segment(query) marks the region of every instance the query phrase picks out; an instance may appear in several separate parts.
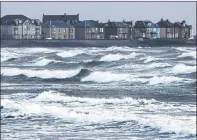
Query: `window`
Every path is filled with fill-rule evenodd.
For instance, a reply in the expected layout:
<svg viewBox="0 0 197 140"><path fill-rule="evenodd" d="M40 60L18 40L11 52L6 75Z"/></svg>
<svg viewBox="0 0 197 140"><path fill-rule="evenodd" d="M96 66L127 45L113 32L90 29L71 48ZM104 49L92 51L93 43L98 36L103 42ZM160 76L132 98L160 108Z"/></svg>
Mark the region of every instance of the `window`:
<svg viewBox="0 0 197 140"><path fill-rule="evenodd" d="M66 29L64 29L65 34L66 33Z"/></svg>
<svg viewBox="0 0 197 140"><path fill-rule="evenodd" d="M59 29L59 34L61 31L61 29Z"/></svg>
<svg viewBox="0 0 197 140"><path fill-rule="evenodd" d="M67 39L67 34L65 34L64 37L64 39Z"/></svg>

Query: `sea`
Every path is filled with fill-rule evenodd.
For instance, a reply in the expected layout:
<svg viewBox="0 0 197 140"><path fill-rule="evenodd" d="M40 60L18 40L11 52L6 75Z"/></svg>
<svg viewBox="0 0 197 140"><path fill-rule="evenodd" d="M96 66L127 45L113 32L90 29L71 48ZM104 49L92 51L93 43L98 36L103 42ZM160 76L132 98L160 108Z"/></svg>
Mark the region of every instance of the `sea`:
<svg viewBox="0 0 197 140"><path fill-rule="evenodd" d="M38 47L5 48L1 48L1 139L4 140L162 140L196 140L197 133L196 132L196 48L187 46L181 47L140 47L114 46L102 48L90 47Z"/></svg>

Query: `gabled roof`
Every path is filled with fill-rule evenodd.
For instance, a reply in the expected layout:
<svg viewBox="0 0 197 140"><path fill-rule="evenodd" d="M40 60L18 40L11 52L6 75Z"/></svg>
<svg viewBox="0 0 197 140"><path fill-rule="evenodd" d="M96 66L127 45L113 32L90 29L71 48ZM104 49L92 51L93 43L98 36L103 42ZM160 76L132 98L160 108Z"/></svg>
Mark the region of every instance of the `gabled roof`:
<svg viewBox="0 0 197 140"><path fill-rule="evenodd" d="M159 27L164 28L172 28L174 26L173 23L171 23L168 19L164 21L162 18L157 24Z"/></svg>
<svg viewBox="0 0 197 140"><path fill-rule="evenodd" d="M55 26L53 27L60 28L70 28L74 27L72 26L71 25L66 23L63 21L51 21L51 23L49 23L44 23L43 22L42 27L47 28L49 28L50 26L50 24L51 24L51 27Z"/></svg>
<svg viewBox="0 0 197 140"><path fill-rule="evenodd" d="M172 25L174 25L174 27L179 28L183 28L182 24L180 22L176 22Z"/></svg>

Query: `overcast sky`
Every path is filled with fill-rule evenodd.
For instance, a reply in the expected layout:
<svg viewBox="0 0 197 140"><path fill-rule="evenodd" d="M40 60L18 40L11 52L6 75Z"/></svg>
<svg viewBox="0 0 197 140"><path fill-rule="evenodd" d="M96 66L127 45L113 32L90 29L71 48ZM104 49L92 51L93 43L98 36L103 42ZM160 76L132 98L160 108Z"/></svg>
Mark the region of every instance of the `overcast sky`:
<svg viewBox="0 0 197 140"><path fill-rule="evenodd" d="M61 15L65 13L70 14L75 14L79 13L80 20L84 20L89 19L98 20L102 22L108 21L108 19L116 21L122 21L123 19L128 20L133 20L134 22L137 20L150 20L154 22L158 22L161 18L168 19L172 22L186 20L187 24L191 24L194 29L194 34L196 31L196 2L1 2L1 16L9 14L23 14L30 18L36 19L36 18L41 20L43 14L61 14Z"/></svg>

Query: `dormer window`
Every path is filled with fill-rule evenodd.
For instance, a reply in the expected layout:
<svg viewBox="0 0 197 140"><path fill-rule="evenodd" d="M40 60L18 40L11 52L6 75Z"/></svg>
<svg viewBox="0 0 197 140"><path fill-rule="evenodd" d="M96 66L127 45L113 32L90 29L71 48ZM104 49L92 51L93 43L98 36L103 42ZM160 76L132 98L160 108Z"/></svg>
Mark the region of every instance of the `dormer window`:
<svg viewBox="0 0 197 140"><path fill-rule="evenodd" d="M32 20L33 25L34 24L34 20Z"/></svg>
<svg viewBox="0 0 197 140"><path fill-rule="evenodd" d="M22 23L21 19L20 21L19 19L19 23Z"/></svg>

